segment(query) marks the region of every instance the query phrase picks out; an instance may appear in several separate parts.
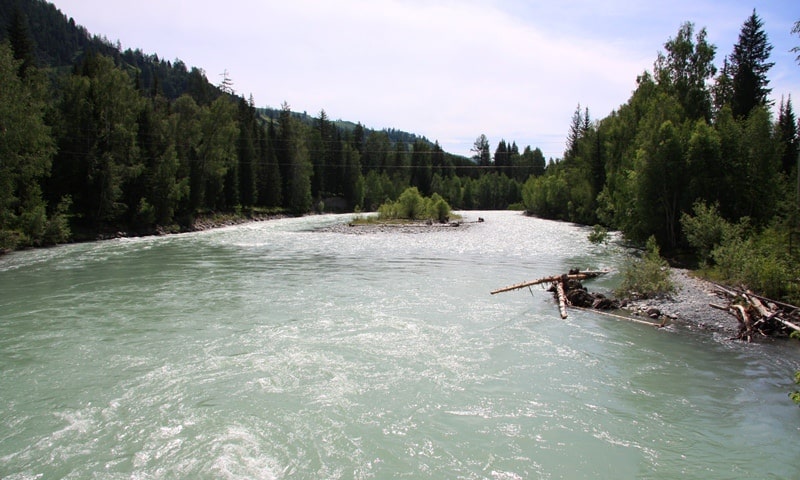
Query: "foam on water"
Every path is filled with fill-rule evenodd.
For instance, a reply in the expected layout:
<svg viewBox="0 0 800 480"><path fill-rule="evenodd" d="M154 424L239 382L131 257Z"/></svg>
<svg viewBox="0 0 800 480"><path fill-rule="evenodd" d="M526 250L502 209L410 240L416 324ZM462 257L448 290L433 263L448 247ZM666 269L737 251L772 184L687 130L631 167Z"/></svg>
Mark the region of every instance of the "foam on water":
<svg viewBox="0 0 800 480"><path fill-rule="evenodd" d="M512 212L479 212L487 222L435 233L346 235L314 230L350 217L330 215L265 222L177 236L119 240L16 253L0 258L0 381L2 420L0 431L0 478L499 478L724 478L768 475L790 478L800 474L793 454L781 446L798 444L798 409L787 400L793 371L800 363L796 350L779 345L742 345L687 332L665 331L573 311L566 321L559 320L550 294L537 288L491 296L492 289L572 268L617 268L624 259L622 247L590 245L583 227L528 218ZM613 274L588 285L595 290L610 289L618 279Z"/></svg>

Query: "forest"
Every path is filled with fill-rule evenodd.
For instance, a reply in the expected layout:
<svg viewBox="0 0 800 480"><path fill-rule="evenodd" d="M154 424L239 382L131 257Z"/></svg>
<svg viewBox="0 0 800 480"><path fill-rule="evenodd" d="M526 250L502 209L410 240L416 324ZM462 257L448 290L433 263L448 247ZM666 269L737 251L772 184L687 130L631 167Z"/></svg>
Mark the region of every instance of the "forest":
<svg viewBox="0 0 800 480"><path fill-rule="evenodd" d="M235 95L226 79L212 86L201 69L131 50L121 51L104 38L92 37L48 2L29 0L0 11L6 34L0 53L0 67L4 86L3 103L5 123L3 155L14 160L3 164L5 186L0 204L0 248L13 249L109 235L180 231L191 227L194 217L221 211L247 216L265 213L303 214L313 211L345 211L374 210L383 202L395 200L407 187L417 187L424 196L438 191L454 208L504 209L521 199L521 185L532 172L544 170L544 158L540 150L519 152L515 144L497 147L508 160L482 163L444 152L437 142L391 129L376 131L348 122L332 121L322 109L316 117L292 112L286 103L279 109L258 109L250 99Z"/></svg>
<svg viewBox="0 0 800 480"><path fill-rule="evenodd" d="M1 1L0 7L0 249L7 250L112 236L190 230L197 217L221 212L246 217L276 214L300 215L316 211L372 211L414 187L424 196L437 194L453 209L520 209L532 215L619 230L632 243L642 245L652 236L664 253L787 300L800 297L800 286L792 278L798 262L800 184L798 178L798 124L790 98L782 98L774 119L769 86L770 44L756 11L743 22L738 41L717 69L717 46L708 43L706 30L686 21L665 43L651 70L641 73L629 100L606 117L595 121L579 104L568 127L567 146L562 158L545 160L541 150L501 139L493 150L485 134L476 138L471 159L445 152L436 141L393 129L371 130L361 124L330 119L323 108L315 115L293 112L286 102L278 109L257 108L253 99L236 95L226 76L219 85L210 84L203 69L114 45L104 37L94 36L45 0Z"/></svg>

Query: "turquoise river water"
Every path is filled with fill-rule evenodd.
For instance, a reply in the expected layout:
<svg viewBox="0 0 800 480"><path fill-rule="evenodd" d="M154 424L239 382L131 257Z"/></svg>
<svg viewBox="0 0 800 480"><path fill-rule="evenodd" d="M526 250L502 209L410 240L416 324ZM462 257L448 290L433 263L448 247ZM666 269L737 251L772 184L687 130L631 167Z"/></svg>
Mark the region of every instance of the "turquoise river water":
<svg viewBox="0 0 800 480"><path fill-rule="evenodd" d="M377 233L358 235L314 231L320 227L348 220L348 216L320 216L279 220L182 235L116 240L13 253L0 257L0 477L4 479L285 479L451 478L474 479L669 479L800 478L800 409L789 401L793 372L800 367L800 350L794 343L741 344L710 333L675 327L661 329L578 311L561 321L551 295L539 287L491 296L491 289L566 271L570 267L619 269L626 253L618 245L590 245L586 228L525 217L515 212L467 212L465 221L485 217L486 223L421 234ZM618 273L586 283L592 291L607 291L619 283Z"/></svg>

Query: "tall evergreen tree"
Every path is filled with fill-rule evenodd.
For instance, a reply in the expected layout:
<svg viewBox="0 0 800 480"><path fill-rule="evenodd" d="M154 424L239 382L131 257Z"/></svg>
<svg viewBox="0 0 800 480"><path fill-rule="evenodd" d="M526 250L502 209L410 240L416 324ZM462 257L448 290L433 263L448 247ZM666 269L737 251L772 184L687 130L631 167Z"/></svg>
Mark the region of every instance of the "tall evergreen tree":
<svg viewBox="0 0 800 480"><path fill-rule="evenodd" d="M731 66L728 57L725 57L723 61L723 65L717 77L712 88L712 94L714 113L715 117L726 105L731 105L733 97L733 81L731 77Z"/></svg>
<svg viewBox="0 0 800 480"><path fill-rule="evenodd" d="M282 183L281 174L274 146L276 142L276 131L273 123L270 123L266 131L263 129L258 129L259 152L259 164L257 175L258 205L268 207L280 207L282 203Z"/></svg>
<svg viewBox="0 0 800 480"><path fill-rule="evenodd" d="M784 104L783 98L779 107L778 128L779 140L782 146L781 169L783 173L788 174L797 166L798 160L798 153L800 153L800 141L798 129L798 123L792 107L790 95Z"/></svg>
<svg viewBox="0 0 800 480"><path fill-rule="evenodd" d="M313 172L313 167L309 158L309 153L304 139L299 130L301 125L297 124L292 117L289 105L284 102L281 110L279 122L277 155L284 184L283 190L284 194L284 206L295 213L300 214L310 211L312 202L311 187L311 176Z"/></svg>
<svg viewBox="0 0 800 480"><path fill-rule="evenodd" d="M491 165L491 155L489 141L485 134L481 134L475 141L471 150L474 154L473 158L479 166L487 167Z"/></svg>
<svg viewBox="0 0 800 480"><path fill-rule="evenodd" d="M90 227L116 226L131 206L124 203L124 190L130 181L141 173L142 166L137 143L137 120L143 102L128 75L114 66L113 59L91 54L67 81L59 107L62 121L59 131L59 151L54 164L54 183L60 187L54 190L57 198L68 194L73 198L77 213Z"/></svg>
<svg viewBox="0 0 800 480"><path fill-rule="evenodd" d="M49 128L45 123L45 102L30 85L19 77L19 67L22 61L15 61L6 43L0 43L0 98L0 185L0 249L13 248L22 245L37 245L42 243L46 227L46 210L42 194L41 183L50 172L52 157L56 149Z"/></svg>
<svg viewBox="0 0 800 480"><path fill-rule="evenodd" d="M236 119L236 107L230 97L220 96L209 106L201 109L200 126L200 141L198 145L196 158L198 170L201 177L199 187L203 189L200 197L202 201L201 206L213 209L233 208L236 204L228 204L234 202L238 195L237 140L239 136L239 128Z"/></svg>
<svg viewBox="0 0 800 480"><path fill-rule="evenodd" d="M738 118L746 117L752 109L758 106L768 106L768 96L771 91L768 87L769 81L766 75L775 62L768 62L773 46L769 43L767 35L763 28L763 23L754 10L752 14L743 25L738 40L730 57L732 74L732 106L734 116Z"/></svg>
<svg viewBox="0 0 800 480"><path fill-rule="evenodd" d="M365 139L365 133L363 125L359 122L355 127L353 131L352 141L354 148L360 153L358 154L363 154L364 145Z"/></svg>
<svg viewBox="0 0 800 480"><path fill-rule="evenodd" d="M421 140L417 140L412 146L411 163L411 186L417 187L423 196L428 196L431 194L432 176L432 162L430 146L425 142Z"/></svg>
<svg viewBox="0 0 800 480"><path fill-rule="evenodd" d="M509 170L508 168L510 164L510 154L508 146L503 138L501 139L496 148L494 156L494 165L497 172L501 174L508 174Z"/></svg>
<svg viewBox="0 0 800 480"><path fill-rule="evenodd" d="M575 156L578 150L578 144L582 137L586 134L590 124L588 106L584 111L580 110L582 105L578 104L571 119L567 140L566 150L564 153L564 159L567 160Z"/></svg>
<svg viewBox="0 0 800 480"><path fill-rule="evenodd" d="M256 121L256 111L252 98L246 103L242 97L239 101L239 109L238 170L239 198L237 203L244 207L250 207L256 204L258 199L257 188L257 139L259 126Z"/></svg>
<svg viewBox="0 0 800 480"><path fill-rule="evenodd" d="M8 36L15 59L21 62L18 69L19 77L25 78L29 70L34 67L36 63L35 56L35 47L30 33L28 19L20 7L16 5L13 11L12 17L8 27Z"/></svg>

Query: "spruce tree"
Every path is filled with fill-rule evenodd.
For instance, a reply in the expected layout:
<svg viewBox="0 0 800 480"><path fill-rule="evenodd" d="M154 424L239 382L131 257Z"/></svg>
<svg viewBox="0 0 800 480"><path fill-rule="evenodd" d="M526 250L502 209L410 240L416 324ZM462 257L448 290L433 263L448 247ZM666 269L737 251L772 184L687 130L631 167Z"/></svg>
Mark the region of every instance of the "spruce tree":
<svg viewBox="0 0 800 480"><path fill-rule="evenodd" d="M775 63L768 61L773 46L769 43L767 35L763 28L763 23L754 10L752 14L745 22L741 30L738 41L730 58L732 72L732 107L734 116L738 118L746 117L755 106L768 106L768 96L771 91L768 87L769 81L766 74Z"/></svg>
<svg viewBox="0 0 800 480"><path fill-rule="evenodd" d="M472 157L478 165L486 167L491 165L491 155L489 142L485 134L481 134L475 141L471 151L476 154Z"/></svg>
<svg viewBox="0 0 800 480"><path fill-rule="evenodd" d="M779 110L778 127L778 136L783 149L781 159L781 169L783 173L789 174L798 162L798 151L800 146L798 136L798 123L792 108L791 97L790 95L785 103L782 98Z"/></svg>
<svg viewBox="0 0 800 480"><path fill-rule="evenodd" d="M17 4L14 10L8 28L8 36L13 52L14 59L22 61L17 70L20 77L25 79L30 68L35 67L35 49L28 25L28 18Z"/></svg>

